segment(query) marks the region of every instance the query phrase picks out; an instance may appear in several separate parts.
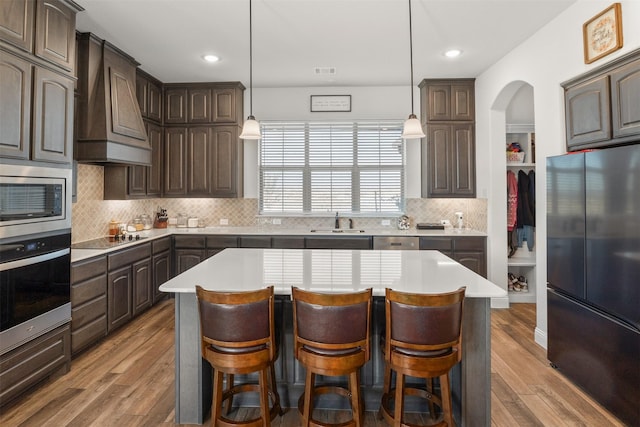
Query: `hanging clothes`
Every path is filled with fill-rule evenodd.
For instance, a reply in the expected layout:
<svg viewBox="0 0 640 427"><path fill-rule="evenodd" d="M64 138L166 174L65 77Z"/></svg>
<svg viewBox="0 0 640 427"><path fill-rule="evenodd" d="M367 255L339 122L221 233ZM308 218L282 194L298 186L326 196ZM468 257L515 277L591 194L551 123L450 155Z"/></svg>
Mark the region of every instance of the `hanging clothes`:
<svg viewBox="0 0 640 427"><path fill-rule="evenodd" d="M517 218L518 191L516 174L512 171L508 170L507 173L507 229L508 257L511 258L517 249L517 240L515 236L515 230Z"/></svg>
<svg viewBox="0 0 640 427"><path fill-rule="evenodd" d="M531 192L531 188L535 189L535 183L531 184L531 178L535 179L535 174L530 175L520 169L517 176L518 186L517 223L517 233L518 247L522 247L523 242L526 240L529 251L533 251L534 243L535 211L535 192Z"/></svg>

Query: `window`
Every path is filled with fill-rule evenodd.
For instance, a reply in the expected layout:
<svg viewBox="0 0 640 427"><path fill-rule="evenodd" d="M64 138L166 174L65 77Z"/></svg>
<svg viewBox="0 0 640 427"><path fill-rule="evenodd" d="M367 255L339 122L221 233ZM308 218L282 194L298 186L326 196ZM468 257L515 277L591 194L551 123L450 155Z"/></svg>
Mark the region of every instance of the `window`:
<svg viewBox="0 0 640 427"><path fill-rule="evenodd" d="M260 147L260 214L324 214L337 212L348 214L396 214L404 211L404 150L401 137L402 121L369 122L261 122L262 136Z"/></svg>

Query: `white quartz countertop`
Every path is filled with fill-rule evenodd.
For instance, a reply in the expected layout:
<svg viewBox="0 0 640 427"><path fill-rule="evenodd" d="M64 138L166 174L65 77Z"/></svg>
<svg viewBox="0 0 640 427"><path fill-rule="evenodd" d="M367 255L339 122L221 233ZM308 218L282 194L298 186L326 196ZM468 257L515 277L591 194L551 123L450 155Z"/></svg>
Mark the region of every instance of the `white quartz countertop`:
<svg viewBox="0 0 640 427"><path fill-rule="evenodd" d="M219 227L183 228L172 227L174 228L144 230L138 233L145 239L125 243L106 249L71 249L71 262L79 261L148 242L154 239L172 235L266 235L283 236L287 235L296 236L381 236L430 236L435 237L439 236L448 237L486 236L486 233L474 230L463 229L427 230L418 230L414 228L407 230L400 230L392 227L369 229L359 232L359 230L340 229L342 232L336 232L329 228L315 230L299 228L290 228L274 226L264 227L243 227L223 226Z"/></svg>
<svg viewBox="0 0 640 427"><path fill-rule="evenodd" d="M466 296L472 298L506 297L506 291L448 257L437 251L358 250L269 249L228 248L161 285L159 289L164 292L194 293L196 284L211 290L234 291L252 290L274 285L276 294L290 295L292 286L319 292L346 292L372 287L375 296L383 296L386 286L404 292L427 293L438 293L452 291L466 285Z"/></svg>

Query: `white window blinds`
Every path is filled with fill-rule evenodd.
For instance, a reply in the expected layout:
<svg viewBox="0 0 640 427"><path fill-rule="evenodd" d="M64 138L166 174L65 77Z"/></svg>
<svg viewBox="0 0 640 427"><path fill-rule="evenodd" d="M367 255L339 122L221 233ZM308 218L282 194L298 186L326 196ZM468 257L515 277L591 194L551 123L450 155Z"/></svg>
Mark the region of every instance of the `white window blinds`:
<svg viewBox="0 0 640 427"><path fill-rule="evenodd" d="M402 121L372 122L261 122L262 136L260 147L260 213L265 214L302 214L315 213L324 214L338 211L342 213L395 214L404 211L404 151L401 137Z"/></svg>

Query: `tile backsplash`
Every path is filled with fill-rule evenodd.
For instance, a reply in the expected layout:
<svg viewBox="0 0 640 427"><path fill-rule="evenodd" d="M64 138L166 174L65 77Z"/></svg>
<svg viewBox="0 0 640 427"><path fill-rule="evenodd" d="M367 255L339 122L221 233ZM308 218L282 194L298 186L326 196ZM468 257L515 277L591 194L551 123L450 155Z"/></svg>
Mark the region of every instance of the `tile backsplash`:
<svg viewBox="0 0 640 427"><path fill-rule="evenodd" d="M170 217L176 217L178 213L184 213L192 217L199 217L208 226L219 226L221 219L228 219L228 226L248 226L285 227L291 229L332 228L334 224L334 213L325 217L311 216L289 217L262 217L258 215L258 199L162 198L124 201L104 200L104 167L80 164L78 168L77 185L77 201L72 208L72 242L74 243L107 235L109 220L114 219L121 222L128 222L140 214L147 214L153 217L159 206L166 209ZM421 222L438 222L442 219L447 219L456 224L455 212L463 211L465 227L480 231L487 231L487 199L417 199L406 200L406 214L410 217L412 226ZM353 216L354 228L381 228L382 219L390 219L390 228L396 228L397 217L367 217ZM275 218L281 221L280 225L273 225ZM345 221L343 227L347 226Z"/></svg>

